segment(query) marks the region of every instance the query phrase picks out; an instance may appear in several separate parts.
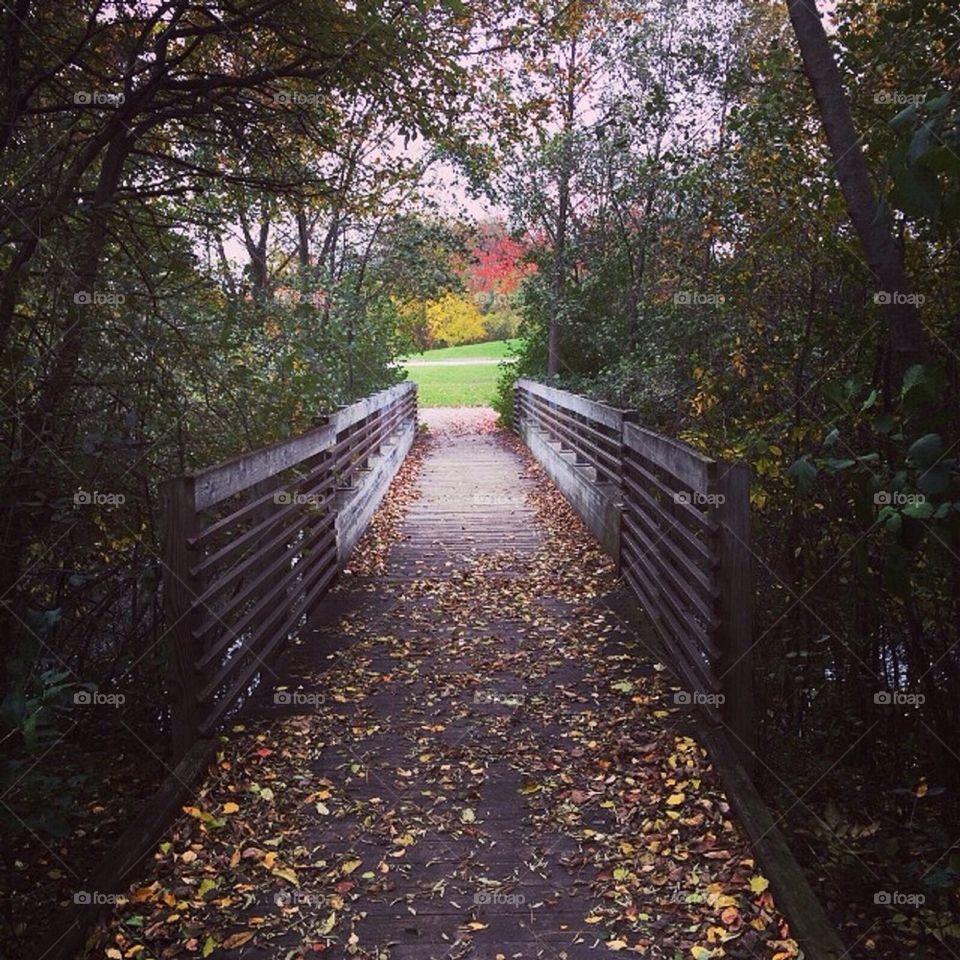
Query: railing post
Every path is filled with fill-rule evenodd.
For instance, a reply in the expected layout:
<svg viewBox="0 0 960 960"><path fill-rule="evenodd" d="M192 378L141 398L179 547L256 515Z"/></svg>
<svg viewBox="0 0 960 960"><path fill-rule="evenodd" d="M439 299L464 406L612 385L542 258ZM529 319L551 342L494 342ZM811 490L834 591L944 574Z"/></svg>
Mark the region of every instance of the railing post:
<svg viewBox="0 0 960 960"><path fill-rule="evenodd" d="M173 754L175 759L183 756L196 740L202 718L197 696L201 686L201 677L195 666L199 651L197 642L193 635L199 617L195 601L201 587L191 572L197 558L188 541L199 531L193 476L172 478L163 485L163 605L166 628L170 640L169 675Z"/></svg>
<svg viewBox="0 0 960 960"><path fill-rule="evenodd" d="M720 462L716 465L717 474L712 487L718 498L716 514L719 526L718 533L720 605L719 645L722 652L717 672L722 681L724 700L722 714L744 766L751 772L755 766L756 733L753 706L753 676L752 663L753 629L752 555L750 543L749 470L745 465Z"/></svg>

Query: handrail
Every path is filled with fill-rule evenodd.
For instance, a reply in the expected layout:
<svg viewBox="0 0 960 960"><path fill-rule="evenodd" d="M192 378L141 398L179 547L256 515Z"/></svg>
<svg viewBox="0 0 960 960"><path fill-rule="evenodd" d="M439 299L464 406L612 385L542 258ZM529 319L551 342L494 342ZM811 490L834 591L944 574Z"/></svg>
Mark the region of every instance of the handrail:
<svg viewBox="0 0 960 960"><path fill-rule="evenodd" d="M667 658L687 689L682 694L688 703L699 705L709 718L726 724L747 753L753 741L752 704L752 599L749 498L749 472L746 466L710 458L684 443L638 425L636 411L619 409L524 378L515 382L514 427L527 444L550 463L550 471L618 563L622 575L643 606L662 641ZM597 497L603 498L603 510L596 506Z"/></svg>
<svg viewBox="0 0 960 960"><path fill-rule="evenodd" d="M299 629L309 612L333 582L356 531L342 541L338 521L361 497L373 495L364 486L371 460L397 441L407 444L390 467L394 471L412 439L416 420L416 385L405 381L329 413L324 423L301 434L193 473L176 477L164 483L164 616L172 645L171 672L172 717L174 752L181 756L198 737L210 736L217 724L239 704L278 648ZM389 471L376 473L378 484L389 482Z"/></svg>

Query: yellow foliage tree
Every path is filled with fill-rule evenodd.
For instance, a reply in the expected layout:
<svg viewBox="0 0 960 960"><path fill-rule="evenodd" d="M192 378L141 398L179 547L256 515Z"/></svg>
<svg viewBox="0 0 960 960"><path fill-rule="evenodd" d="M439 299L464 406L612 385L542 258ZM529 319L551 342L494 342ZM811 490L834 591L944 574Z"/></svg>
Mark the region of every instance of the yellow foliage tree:
<svg viewBox="0 0 960 960"><path fill-rule="evenodd" d="M471 298L450 293L437 300L431 301L426 305L426 318L429 337L433 343L452 345L484 341L487 336L482 314Z"/></svg>

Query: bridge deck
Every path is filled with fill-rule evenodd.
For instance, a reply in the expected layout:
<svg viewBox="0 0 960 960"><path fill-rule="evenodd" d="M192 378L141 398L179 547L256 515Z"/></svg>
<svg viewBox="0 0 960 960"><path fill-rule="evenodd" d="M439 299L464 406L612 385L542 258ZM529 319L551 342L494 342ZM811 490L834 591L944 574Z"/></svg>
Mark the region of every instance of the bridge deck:
<svg viewBox="0 0 960 960"><path fill-rule="evenodd" d="M781 922L762 886L705 758L670 702L668 686L618 608L611 568L530 465L497 433L437 422L441 434L431 441L413 489L396 490L388 514L413 495L382 575L365 575L364 558L323 605L303 643L292 650L224 747L223 762L140 886L139 901L117 908L100 941L122 952L143 943L149 956L279 957L352 956L416 960L435 958L587 958L625 949L670 958L723 946L727 957L770 957ZM146 919L124 927L133 912Z"/></svg>

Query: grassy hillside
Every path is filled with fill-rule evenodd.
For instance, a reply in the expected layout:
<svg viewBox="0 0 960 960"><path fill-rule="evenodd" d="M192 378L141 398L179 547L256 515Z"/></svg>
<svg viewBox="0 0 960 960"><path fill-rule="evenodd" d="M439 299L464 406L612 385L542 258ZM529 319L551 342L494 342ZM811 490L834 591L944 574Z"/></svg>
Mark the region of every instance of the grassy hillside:
<svg viewBox="0 0 960 960"><path fill-rule="evenodd" d="M505 340L440 348L413 355L405 359L428 361L479 358L493 358L498 359L507 356L509 347L519 344L519 340Z"/></svg>

